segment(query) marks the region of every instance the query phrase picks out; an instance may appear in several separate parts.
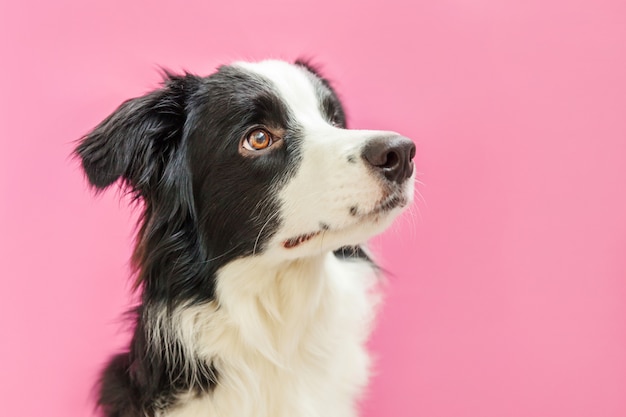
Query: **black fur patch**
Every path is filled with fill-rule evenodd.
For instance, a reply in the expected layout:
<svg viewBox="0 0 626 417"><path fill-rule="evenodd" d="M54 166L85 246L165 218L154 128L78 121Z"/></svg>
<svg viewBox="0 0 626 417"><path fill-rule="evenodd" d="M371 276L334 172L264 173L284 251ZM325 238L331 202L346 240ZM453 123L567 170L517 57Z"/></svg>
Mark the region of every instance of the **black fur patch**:
<svg viewBox="0 0 626 417"><path fill-rule="evenodd" d="M108 417L121 417L152 416L158 410L165 409L173 403L177 393L188 391L197 395L212 391L218 380L218 373L213 365L197 358L180 357L184 351L178 340L162 340L160 346L147 341L148 332L144 323L155 324L145 317L147 312L158 309L153 306L143 306L137 310L137 325L131 345L130 351L114 356L106 367L101 377L98 403ZM173 357L166 356L164 352L169 352Z"/></svg>
<svg viewBox="0 0 626 417"><path fill-rule="evenodd" d="M346 246L334 251L335 256L340 259L345 260L362 260L368 262L376 267L376 266L372 259L366 253L361 246Z"/></svg>
<svg viewBox="0 0 626 417"><path fill-rule="evenodd" d="M301 141L299 128L289 116L289 111L268 82L257 76L235 67L223 67L215 74L204 79L191 75L179 77L169 75L163 88L145 96L127 101L82 140L76 151L93 186L101 190L121 178L126 186L145 204L134 260L145 300L153 302L166 301L171 305L190 300L200 302L213 298L215 272L223 265L236 258L262 251L265 243L273 234L280 223L277 203L272 197L277 184L286 182L295 171L300 160L299 150ZM238 151L239 143L250 127L264 125L284 130L284 145L256 158L244 157Z"/></svg>
<svg viewBox="0 0 626 417"><path fill-rule="evenodd" d="M181 303L202 303L214 297L216 271L231 260L260 251L281 222L273 191L294 173L300 160L300 129L291 119L287 108L265 79L235 67L222 67L217 73L207 78L167 75L163 88L141 97L127 101L84 138L76 150L90 183L100 191L121 178L127 189L145 204L133 260L138 273L138 286L142 292L142 302L129 352L115 356L104 371L101 382L99 403L108 416L152 416L157 408L168 406L179 392L191 390L197 392L209 391L216 382L217 371L210 365L200 361L188 369L167 357L164 349L156 349L148 343L145 315L154 315L164 308L169 314ZM244 157L238 152L240 140L250 128L259 124L284 130L283 145L259 157ZM170 352L180 350L176 340L164 340ZM198 359L185 357L187 363Z"/></svg>
<svg viewBox="0 0 626 417"><path fill-rule="evenodd" d="M261 252L281 223L276 191L296 172L301 159L301 130L268 80L237 67L224 66L217 73L205 78L189 74L178 76L167 74L162 88L124 103L82 140L75 151L92 186L99 191L118 181L137 199L144 203L133 261L143 301L134 316L135 328L129 351L113 357L101 375L99 404L108 417L136 417L153 416L157 411L169 407L180 392L209 393L220 377L213 364L189 355L177 339L150 340L150 326L157 326L151 318L160 315L170 318L177 307L206 302L214 298L216 272L224 265L237 258ZM308 70L321 104L321 110L328 120L340 127L346 127L344 110L329 83L310 65L300 62L300 66ZM282 145L258 157L243 156L239 151L240 140L255 126L264 126L282 131ZM367 258L363 251L342 249L335 253L342 258Z"/></svg>

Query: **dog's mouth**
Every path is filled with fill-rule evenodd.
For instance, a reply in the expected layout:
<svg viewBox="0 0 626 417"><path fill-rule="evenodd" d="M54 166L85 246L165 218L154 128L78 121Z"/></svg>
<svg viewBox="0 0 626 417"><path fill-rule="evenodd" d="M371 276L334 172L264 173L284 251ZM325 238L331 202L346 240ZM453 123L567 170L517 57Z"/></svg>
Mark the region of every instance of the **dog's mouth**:
<svg viewBox="0 0 626 417"><path fill-rule="evenodd" d="M407 197L400 193L394 193L385 196L375 205L373 209L362 214L358 212L358 209L351 208L351 213L359 219L359 223L363 221L372 220L376 221L383 215L398 207L404 207L408 202ZM284 241L282 244L285 249L292 249L301 245L311 240L327 231L339 232L342 228L333 229L327 223L321 223L321 230L295 236Z"/></svg>
<svg viewBox="0 0 626 417"><path fill-rule="evenodd" d="M390 211L398 207L404 207L408 201L407 197L400 193L394 193L384 197L371 211L364 214L363 217L368 217L380 215Z"/></svg>
<svg viewBox="0 0 626 417"><path fill-rule="evenodd" d="M313 232L305 234L300 235L293 238L288 239L283 242L283 246L287 249L295 248L296 247L308 241L317 236L322 232L320 231L315 231L317 232Z"/></svg>

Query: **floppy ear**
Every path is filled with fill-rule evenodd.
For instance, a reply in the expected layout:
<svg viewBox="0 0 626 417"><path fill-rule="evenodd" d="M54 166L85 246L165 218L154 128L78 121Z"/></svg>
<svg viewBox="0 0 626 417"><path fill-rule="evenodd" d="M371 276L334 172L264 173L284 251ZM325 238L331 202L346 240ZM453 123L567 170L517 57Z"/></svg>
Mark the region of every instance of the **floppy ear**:
<svg viewBox="0 0 626 417"><path fill-rule="evenodd" d="M140 193L153 182L158 180L158 175L163 169L164 162L168 157L162 153L168 153L180 143L184 124L186 119L186 100L198 87L200 79L194 75L176 76L167 73L162 88L143 96L126 101L91 132L83 137L74 153L81 159L83 168L91 184L98 189L104 189L121 178L136 191Z"/></svg>

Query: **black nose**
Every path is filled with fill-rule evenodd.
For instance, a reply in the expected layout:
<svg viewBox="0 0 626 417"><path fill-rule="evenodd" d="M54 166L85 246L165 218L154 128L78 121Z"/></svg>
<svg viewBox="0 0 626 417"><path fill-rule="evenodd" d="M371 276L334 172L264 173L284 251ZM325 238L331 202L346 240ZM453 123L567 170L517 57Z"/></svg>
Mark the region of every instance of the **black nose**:
<svg viewBox="0 0 626 417"><path fill-rule="evenodd" d="M363 149L362 157L373 169L381 173L390 181L398 183L402 182L411 176L413 172L413 165L412 160L415 155L415 144L409 139L399 135L395 136L378 137L370 140Z"/></svg>

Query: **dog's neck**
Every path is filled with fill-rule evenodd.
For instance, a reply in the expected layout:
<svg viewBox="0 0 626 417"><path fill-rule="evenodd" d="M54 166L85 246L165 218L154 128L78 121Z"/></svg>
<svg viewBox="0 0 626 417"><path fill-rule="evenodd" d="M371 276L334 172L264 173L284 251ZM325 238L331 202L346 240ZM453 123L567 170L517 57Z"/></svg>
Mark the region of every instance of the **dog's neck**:
<svg viewBox="0 0 626 417"><path fill-rule="evenodd" d="M334 294L332 276L329 272L336 260L331 252L317 256L272 264L260 259L249 258L233 262L220 271L216 294L219 305L240 330L240 335L249 346L253 346L266 357L277 365L284 365L285 360L297 352L299 345L312 325L318 325L325 322L324 318L329 314L329 303Z"/></svg>
<svg viewBox="0 0 626 417"><path fill-rule="evenodd" d="M285 322L299 312L315 309L319 303L323 290L327 286L329 277L325 270L329 267L333 255L329 252L318 256L286 261L278 263L269 262L261 258L247 258L232 262L218 272L216 295L220 306L230 310L253 304L263 308L272 319L281 322ZM288 312L290 317L285 316ZM246 299L244 304L242 298Z"/></svg>

